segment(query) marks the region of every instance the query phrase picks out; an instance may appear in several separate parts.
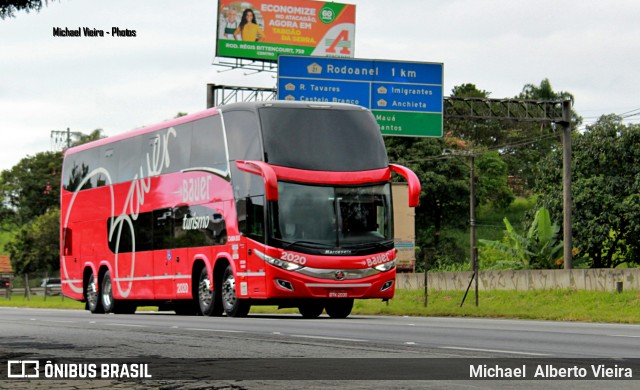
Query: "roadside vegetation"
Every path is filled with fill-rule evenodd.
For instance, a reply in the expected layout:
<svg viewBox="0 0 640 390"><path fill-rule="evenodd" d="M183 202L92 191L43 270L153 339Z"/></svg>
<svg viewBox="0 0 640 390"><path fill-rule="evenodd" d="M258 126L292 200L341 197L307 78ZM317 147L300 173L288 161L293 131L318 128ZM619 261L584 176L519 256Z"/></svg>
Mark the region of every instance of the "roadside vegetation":
<svg viewBox="0 0 640 390"><path fill-rule="evenodd" d="M473 293L469 293L462 307L460 307L465 291L429 291L427 298L427 307L424 306L424 291L412 290L396 290L396 297L387 303L379 300L356 300L352 315L375 315L453 317L476 317L570 321L616 323L640 324L640 292L630 291L620 293L606 292L558 290L546 291L480 291L479 296L479 306L476 308ZM32 296L30 300L14 295L10 300L0 297L0 306L66 309L84 309L84 304L67 298L52 297ZM272 306L253 306L250 313L298 314L296 309L279 310ZM157 310L157 307L142 307L138 311Z"/></svg>

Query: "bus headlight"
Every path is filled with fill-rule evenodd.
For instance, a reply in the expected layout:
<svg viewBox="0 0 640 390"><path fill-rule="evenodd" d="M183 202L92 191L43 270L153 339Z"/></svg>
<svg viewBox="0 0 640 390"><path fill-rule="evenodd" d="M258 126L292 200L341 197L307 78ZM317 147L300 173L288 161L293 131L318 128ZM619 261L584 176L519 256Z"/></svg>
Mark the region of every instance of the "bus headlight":
<svg viewBox="0 0 640 390"><path fill-rule="evenodd" d="M301 265L273 257L261 252L257 250L253 250L256 254L256 255L268 263L276 267L289 271L295 271L304 267Z"/></svg>
<svg viewBox="0 0 640 390"><path fill-rule="evenodd" d="M391 261L374 266L373 268L378 271L385 272L383 271L388 271L396 267L395 260L393 260L393 261Z"/></svg>

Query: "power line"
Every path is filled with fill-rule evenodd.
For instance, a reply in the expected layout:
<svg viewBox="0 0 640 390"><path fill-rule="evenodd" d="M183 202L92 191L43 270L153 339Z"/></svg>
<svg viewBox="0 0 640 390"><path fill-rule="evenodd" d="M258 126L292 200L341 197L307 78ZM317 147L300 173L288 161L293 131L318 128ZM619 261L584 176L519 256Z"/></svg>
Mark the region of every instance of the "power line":
<svg viewBox="0 0 640 390"><path fill-rule="evenodd" d="M526 139L521 140L517 142L498 145L496 145L487 148L477 149L474 151L472 153L477 155L492 151L496 151L507 148L517 148L540 141L547 139L553 138L558 136L557 132L551 134L543 135L532 138ZM437 156L432 156L419 159L396 161L398 163L411 163L424 162L450 158L453 155L439 155Z"/></svg>

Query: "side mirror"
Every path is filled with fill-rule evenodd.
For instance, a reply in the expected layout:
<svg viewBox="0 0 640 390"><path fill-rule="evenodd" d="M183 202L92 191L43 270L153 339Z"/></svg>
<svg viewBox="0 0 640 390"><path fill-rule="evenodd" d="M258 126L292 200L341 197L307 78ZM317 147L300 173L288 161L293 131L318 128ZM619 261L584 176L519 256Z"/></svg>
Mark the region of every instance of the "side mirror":
<svg viewBox="0 0 640 390"><path fill-rule="evenodd" d="M421 185L417 176L413 171L403 166L396 164L388 164L391 171L399 174L405 178L408 183L409 201L409 207L416 207L419 205L419 201L421 190Z"/></svg>

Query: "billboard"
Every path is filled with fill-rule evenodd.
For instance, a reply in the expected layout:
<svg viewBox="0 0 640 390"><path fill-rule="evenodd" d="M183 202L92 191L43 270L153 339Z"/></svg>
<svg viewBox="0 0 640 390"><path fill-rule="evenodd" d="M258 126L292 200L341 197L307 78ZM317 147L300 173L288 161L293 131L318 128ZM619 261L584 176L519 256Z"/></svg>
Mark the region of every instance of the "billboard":
<svg viewBox="0 0 640 390"><path fill-rule="evenodd" d="M218 0L218 24L216 44L216 57L225 57L277 61L280 54L303 56L327 56L343 58L352 58L354 51L355 23L355 5L306 0L252 0L248 1L226 0Z"/></svg>

